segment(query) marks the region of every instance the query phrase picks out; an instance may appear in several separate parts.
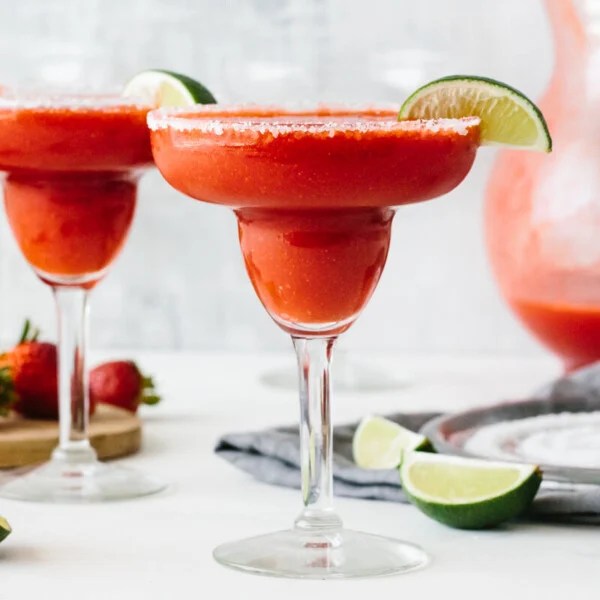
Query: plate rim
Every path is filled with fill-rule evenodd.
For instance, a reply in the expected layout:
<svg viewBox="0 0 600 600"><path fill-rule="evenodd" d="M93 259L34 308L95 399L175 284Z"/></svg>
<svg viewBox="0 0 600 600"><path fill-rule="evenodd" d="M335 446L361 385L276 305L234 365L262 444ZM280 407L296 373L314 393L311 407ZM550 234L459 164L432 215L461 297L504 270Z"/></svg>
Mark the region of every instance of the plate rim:
<svg viewBox="0 0 600 600"><path fill-rule="evenodd" d="M559 398L536 397L525 399L504 401L438 416L429 421L419 431L428 438L436 451L440 453L479 459L500 460L497 458L465 450L461 443L449 440L449 436L475 429L486 424L517 420L528 417L568 412L575 413L600 411L600 400L581 397L573 398ZM539 465L544 475L545 480L563 483L600 484L600 468L596 469L587 467L570 467L540 463ZM501 459L509 462L524 463L519 460Z"/></svg>

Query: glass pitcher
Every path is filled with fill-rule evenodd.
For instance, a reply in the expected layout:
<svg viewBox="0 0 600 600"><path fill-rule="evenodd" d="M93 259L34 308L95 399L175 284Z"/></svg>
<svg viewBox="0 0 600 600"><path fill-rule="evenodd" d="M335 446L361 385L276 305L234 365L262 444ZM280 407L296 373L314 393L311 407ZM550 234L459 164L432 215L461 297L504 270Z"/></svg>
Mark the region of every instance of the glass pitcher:
<svg viewBox="0 0 600 600"><path fill-rule="evenodd" d="M485 222L488 249L495 275L503 295L516 314L539 340L561 357L567 371L600 360L600 0L544 0L555 41L555 66L549 86L540 103L553 136L554 146L550 156L514 151L502 152L494 168L487 192Z"/></svg>

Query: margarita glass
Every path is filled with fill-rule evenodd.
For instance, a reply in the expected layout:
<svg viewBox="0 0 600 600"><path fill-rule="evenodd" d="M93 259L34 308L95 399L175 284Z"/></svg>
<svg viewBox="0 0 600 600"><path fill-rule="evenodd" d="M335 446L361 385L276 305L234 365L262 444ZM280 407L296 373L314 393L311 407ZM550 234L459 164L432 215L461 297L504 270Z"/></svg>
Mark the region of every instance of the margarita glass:
<svg viewBox="0 0 600 600"><path fill-rule="evenodd" d="M85 357L88 294L103 277L124 244L134 215L138 177L153 164L145 118L151 107L115 96L6 94L0 95L0 171L4 171L4 198L7 217L21 251L39 278L51 287L57 304L59 337L58 372L60 420L59 444L49 462L3 486L0 495L18 499L51 502L89 502L133 497L158 491L163 486L134 471L100 463L88 439L89 401Z"/></svg>
<svg viewBox="0 0 600 600"><path fill-rule="evenodd" d="M345 529L332 504L332 431L330 417L330 361L335 339L350 327L368 301L378 283L388 252L394 207L438 197L457 186L472 166L479 140L479 119L473 118L429 121L397 122L398 107L316 107L309 109L219 105L181 109L160 109L149 114L154 160L166 180L180 191L196 199L228 206L235 211L246 268L257 295L275 322L292 337L298 360L300 392L301 481L304 506L293 529L222 545L213 552L217 561L237 569L278 576L317 578L381 575L414 569L426 563L426 554L413 544Z"/></svg>

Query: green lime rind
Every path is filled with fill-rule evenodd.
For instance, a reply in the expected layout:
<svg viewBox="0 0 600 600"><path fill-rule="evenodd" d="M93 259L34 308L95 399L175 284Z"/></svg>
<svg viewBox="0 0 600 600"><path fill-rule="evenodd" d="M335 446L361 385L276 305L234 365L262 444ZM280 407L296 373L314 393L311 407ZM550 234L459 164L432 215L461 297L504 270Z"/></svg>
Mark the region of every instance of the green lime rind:
<svg viewBox="0 0 600 600"><path fill-rule="evenodd" d="M154 72L165 74L178 80L185 86L194 99L195 102L201 104L214 104L218 102L215 97L204 85L188 76L172 71L160 69L153 69Z"/></svg>
<svg viewBox="0 0 600 600"><path fill-rule="evenodd" d="M436 451L430 440L424 436L423 435L423 439L420 445L413 450L416 451L428 453L436 453Z"/></svg>
<svg viewBox="0 0 600 600"><path fill-rule="evenodd" d="M2 542L5 538L9 536L12 531L12 529L10 525L7 520L3 517L0 517L0 542Z"/></svg>
<svg viewBox="0 0 600 600"><path fill-rule="evenodd" d="M510 463L484 463L484 461L438 455L425 455L432 458L424 458L423 453L408 453L400 468L400 478L403 490L410 502L431 518L453 528L471 530L488 529L499 525L522 514L530 505L535 497L542 481L542 473L536 465L514 465ZM520 470L520 477L513 486L495 495L470 499L466 498L459 501L455 499L435 498L412 485L409 470L418 461L437 462L441 466L445 461L455 467L462 464L467 469L471 469L475 464L483 469L485 464L489 465L488 473L493 475L493 471L516 469ZM468 489L470 484L457 478L452 482L453 492L462 486Z"/></svg>
<svg viewBox="0 0 600 600"><path fill-rule="evenodd" d="M361 468L370 469L396 469L401 462L403 454L408 451L433 451L430 441L424 436L401 426L397 423L386 418L374 415L369 415L362 420L354 433L352 446L354 462Z"/></svg>
<svg viewBox="0 0 600 600"><path fill-rule="evenodd" d="M127 82L123 91L123 96L138 98L158 106L178 106L183 107L198 104L213 104L217 102L213 94L201 83L185 75L172 71L160 69L152 69L138 73Z"/></svg>
<svg viewBox="0 0 600 600"><path fill-rule="evenodd" d="M435 80L422 86L406 99L399 112L398 120L409 119L459 118L471 116L479 117L481 121L480 133L482 144L499 145L548 152L552 151L552 140L546 120L538 106L519 90L505 83L486 77L463 75L452 75Z"/></svg>

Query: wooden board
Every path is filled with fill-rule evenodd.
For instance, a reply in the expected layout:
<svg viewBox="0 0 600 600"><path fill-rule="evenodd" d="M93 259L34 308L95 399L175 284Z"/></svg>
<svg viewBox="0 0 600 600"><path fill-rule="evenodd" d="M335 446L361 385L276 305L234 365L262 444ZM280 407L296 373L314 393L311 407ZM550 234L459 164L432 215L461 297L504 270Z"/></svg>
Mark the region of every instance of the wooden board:
<svg viewBox="0 0 600 600"><path fill-rule="evenodd" d="M48 459L52 451L58 445L58 423L54 421L24 419L15 414L9 417L0 419L0 468L15 467L42 462ZM90 421L90 440L101 459L115 458L135 453L141 446L141 423L137 416L122 409L105 405L99 405Z"/></svg>

